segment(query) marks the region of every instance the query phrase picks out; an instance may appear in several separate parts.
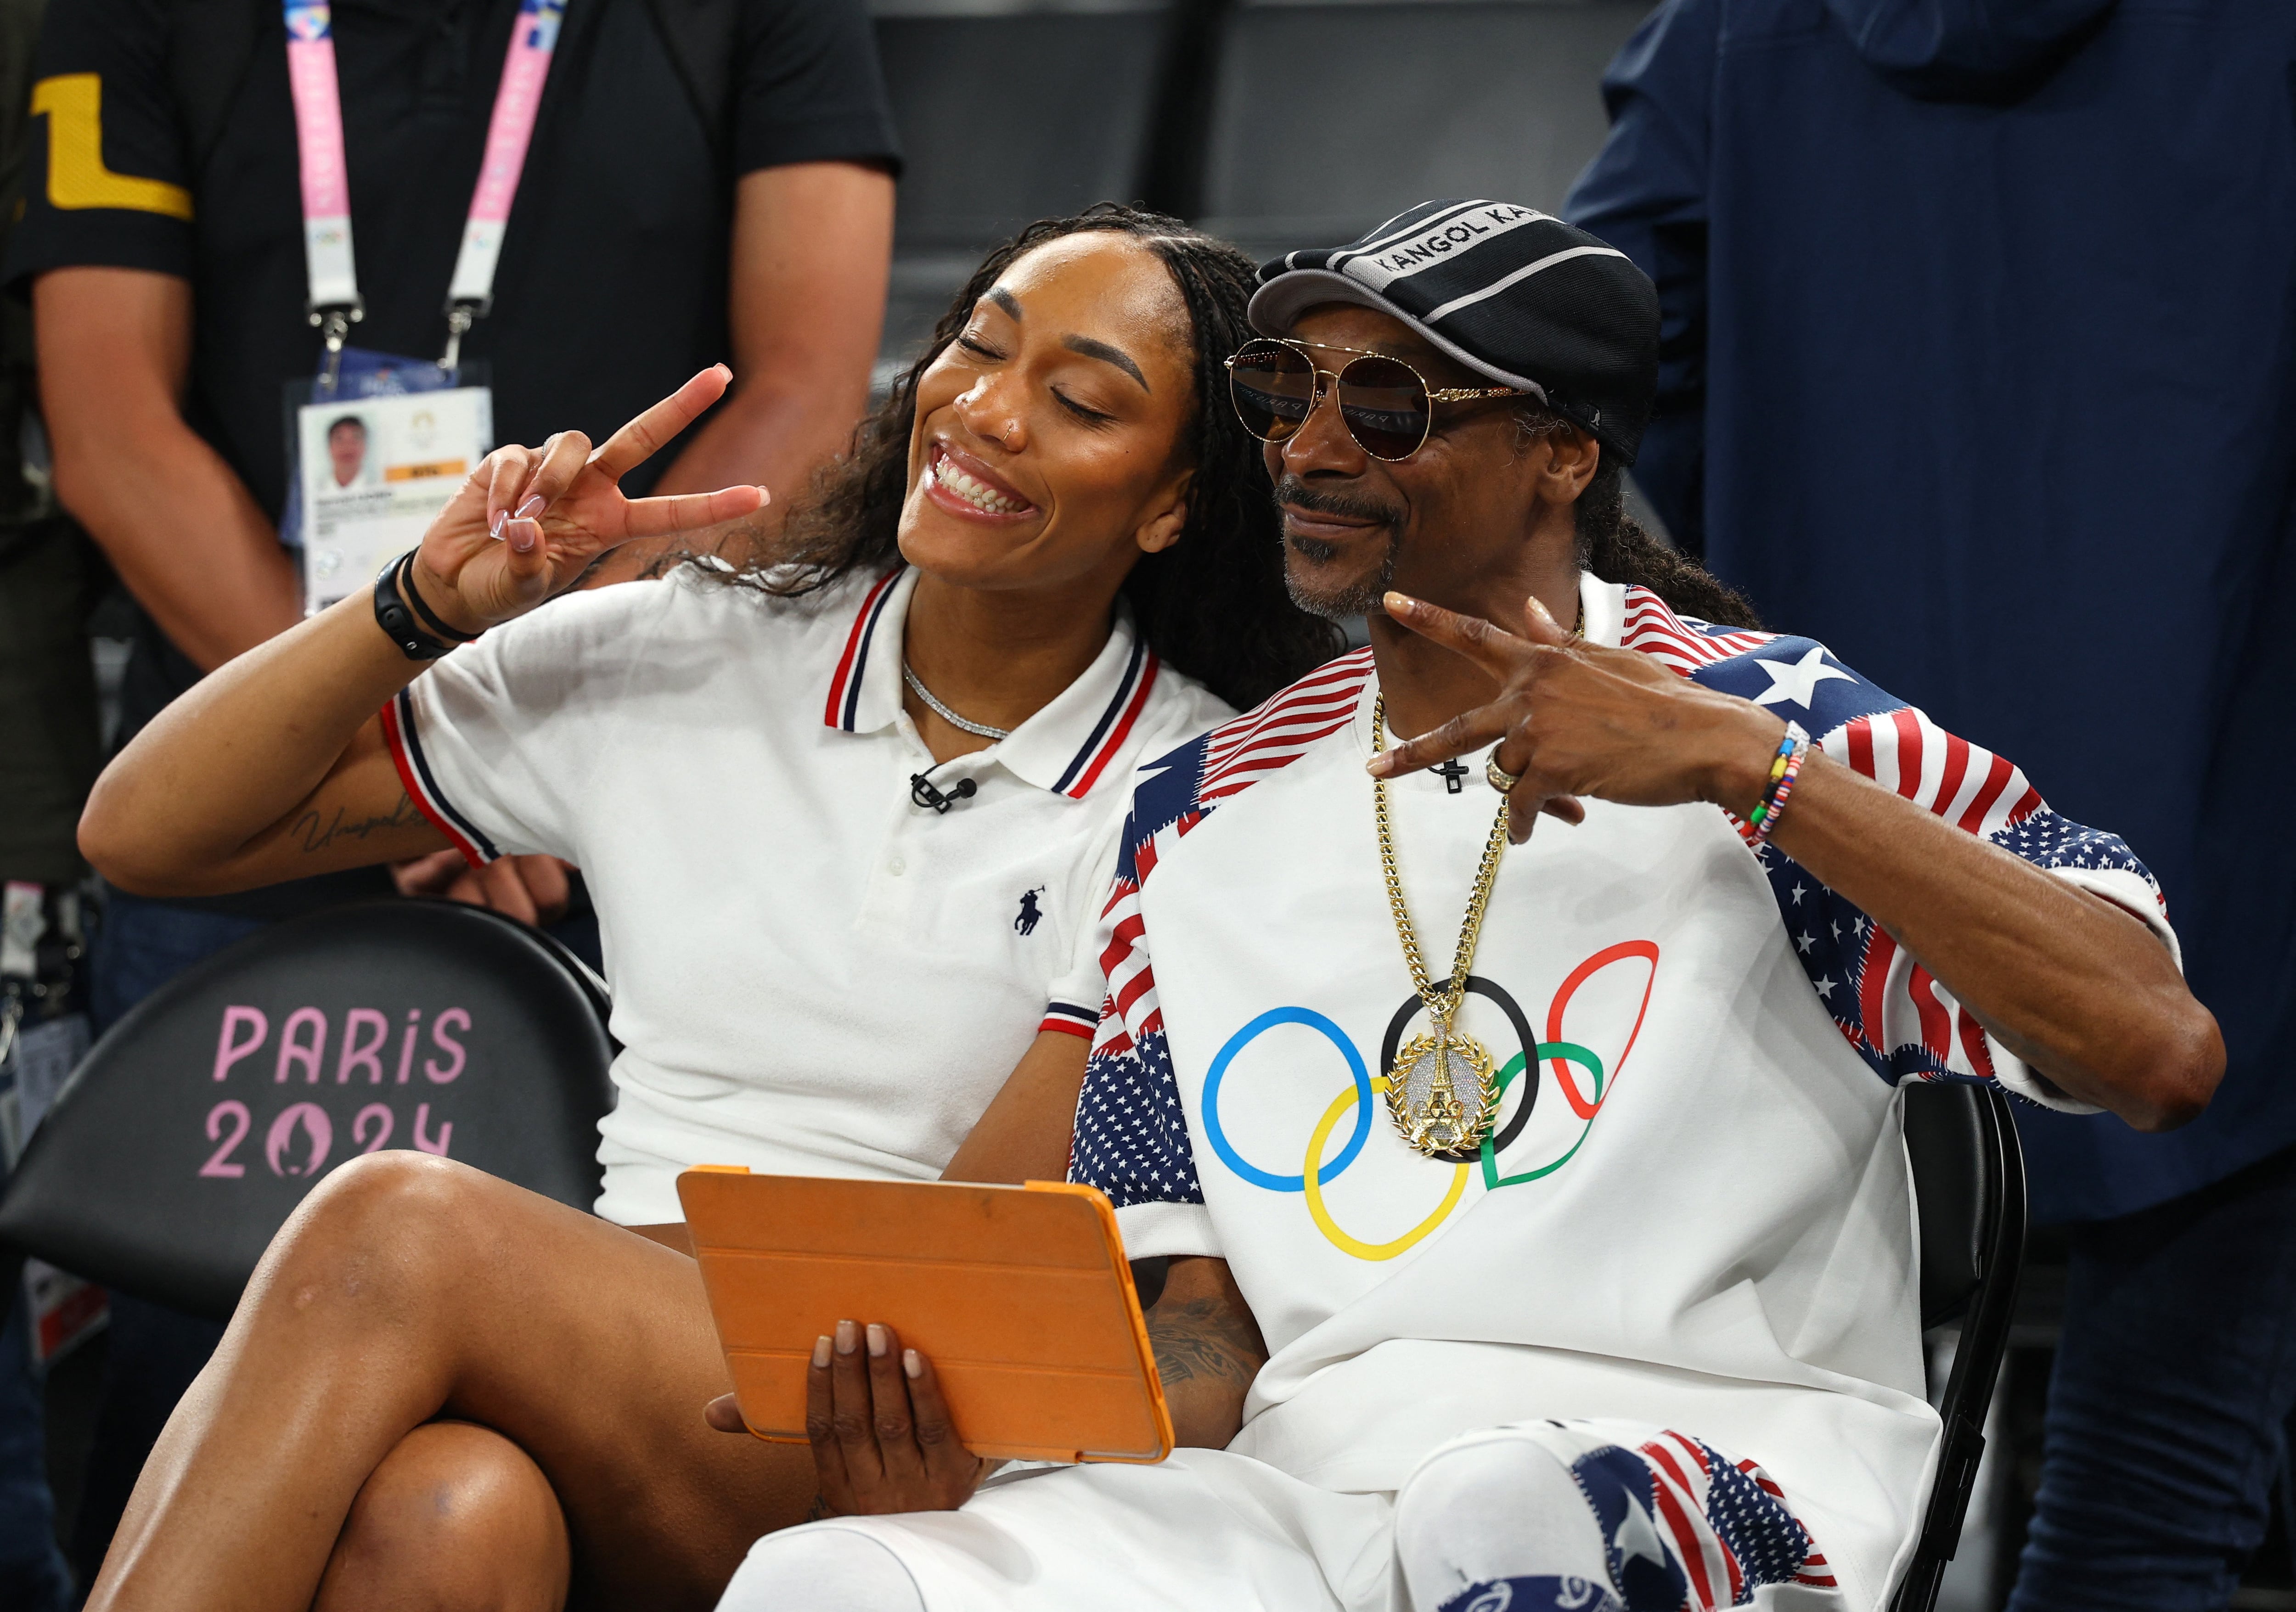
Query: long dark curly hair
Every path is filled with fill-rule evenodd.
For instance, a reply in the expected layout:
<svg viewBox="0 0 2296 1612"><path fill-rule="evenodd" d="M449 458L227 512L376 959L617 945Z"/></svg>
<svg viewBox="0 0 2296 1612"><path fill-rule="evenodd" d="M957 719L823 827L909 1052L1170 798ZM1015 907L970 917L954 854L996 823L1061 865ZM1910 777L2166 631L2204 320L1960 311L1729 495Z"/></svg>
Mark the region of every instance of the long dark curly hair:
<svg viewBox="0 0 2296 1612"><path fill-rule="evenodd" d="M1596 471L1573 507L1578 564L1603 581L1644 586L1677 612L1717 625L1759 630L1763 625L1753 602L1706 569L1697 560L1675 549L1640 525L1625 509L1625 473L1619 461L1605 451L1599 458ZM1533 403L1518 405L1515 417L1524 439L1582 429L1561 415Z"/></svg>
<svg viewBox="0 0 2296 1612"><path fill-rule="evenodd" d="M1581 565L1603 581L1645 586L1676 611L1718 625L1758 630L1764 625L1752 601L1706 569L1697 560L1669 546L1640 525L1624 509L1624 473L1614 460L1604 457L1574 508Z"/></svg>
<svg viewBox="0 0 2296 1612"><path fill-rule="evenodd" d="M898 523L909 488L908 462L919 379L966 326L979 300L1016 258L1043 242L1084 232L1123 233L1161 260L1185 300L1192 325L1195 397L1187 445L1193 468L1182 538L1163 551L1138 558L1121 589L1151 649L1238 708L1249 708L1341 651L1341 629L1296 608L1285 591L1280 541L1259 449L1226 405L1225 358L1251 336L1246 315L1255 267L1237 249L1164 215L1116 203L1099 203L1075 216L1038 220L989 253L938 323L930 344L857 431L850 452L824 467L777 537L755 539L749 553L725 555L727 564L700 566L701 576L781 597L811 594L857 573L879 574L898 561Z"/></svg>

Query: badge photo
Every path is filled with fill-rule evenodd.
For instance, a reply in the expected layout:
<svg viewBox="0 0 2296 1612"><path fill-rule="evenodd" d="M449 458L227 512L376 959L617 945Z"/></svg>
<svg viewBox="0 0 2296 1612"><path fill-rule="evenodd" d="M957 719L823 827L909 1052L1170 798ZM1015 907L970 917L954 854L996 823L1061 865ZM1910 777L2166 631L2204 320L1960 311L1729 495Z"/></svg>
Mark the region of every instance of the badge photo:
<svg viewBox="0 0 2296 1612"><path fill-rule="evenodd" d="M302 405L296 409L296 458L301 508L307 613L314 613L365 587L382 564L416 545L427 527L492 446L491 394L484 386L362 397L347 392Z"/></svg>

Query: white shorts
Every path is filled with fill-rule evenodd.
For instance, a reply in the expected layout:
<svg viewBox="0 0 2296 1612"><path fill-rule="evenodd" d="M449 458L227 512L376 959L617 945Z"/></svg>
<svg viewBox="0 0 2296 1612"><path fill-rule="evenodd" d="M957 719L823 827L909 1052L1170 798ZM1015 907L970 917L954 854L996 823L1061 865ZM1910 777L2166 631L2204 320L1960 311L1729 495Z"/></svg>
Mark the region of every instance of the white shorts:
<svg viewBox="0 0 2296 1612"><path fill-rule="evenodd" d="M1026 1470L993 1480L959 1511L827 1520L762 1539L730 1583L719 1612L1671 1612L1745 1606L1777 1612L1851 1612L1816 1543L1761 1469L1679 1433L1624 1420L1529 1422L1469 1434L1431 1452L1395 1493L1334 1493L1230 1452L1184 1449L1156 1467L1104 1465ZM856 1602L854 1583L885 1584Z"/></svg>

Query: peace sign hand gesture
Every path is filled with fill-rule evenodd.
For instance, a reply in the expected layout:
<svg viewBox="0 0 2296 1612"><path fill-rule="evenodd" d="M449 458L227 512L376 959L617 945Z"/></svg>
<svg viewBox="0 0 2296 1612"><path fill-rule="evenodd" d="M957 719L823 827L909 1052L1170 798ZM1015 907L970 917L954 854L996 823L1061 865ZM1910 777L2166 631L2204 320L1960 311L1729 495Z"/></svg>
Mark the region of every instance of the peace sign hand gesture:
<svg viewBox="0 0 2296 1612"><path fill-rule="evenodd" d="M1520 634L1393 592L1382 603L1390 618L1484 668L1500 685L1496 699L1373 757L1367 766L1378 777L1396 776L1489 747L1499 770L1520 780L1510 792L1510 839L1521 844L1540 811L1575 822L1584 818L1578 796L1645 806L1707 800L1744 815L1759 798L1784 724L1754 703L1705 688L1674 674L1642 652L1593 644L1563 629L1535 596L1528 598Z"/></svg>
<svg viewBox="0 0 2296 1612"><path fill-rule="evenodd" d="M763 487L735 487L714 492L629 499L621 493L619 481L715 403L731 382L731 372L721 364L703 372L630 421L594 451L585 435L571 430L553 436L538 449L513 446L497 449L480 463L425 532L412 574L425 602L453 626L473 634L528 611L571 584L600 553L633 539L690 532L757 511L770 500Z"/></svg>

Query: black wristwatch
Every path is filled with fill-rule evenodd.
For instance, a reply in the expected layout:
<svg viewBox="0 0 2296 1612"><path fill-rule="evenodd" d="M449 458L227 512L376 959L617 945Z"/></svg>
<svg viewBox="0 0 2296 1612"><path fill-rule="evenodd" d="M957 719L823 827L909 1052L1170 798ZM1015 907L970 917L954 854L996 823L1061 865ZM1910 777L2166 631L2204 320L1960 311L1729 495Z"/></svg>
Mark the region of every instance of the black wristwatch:
<svg viewBox="0 0 2296 1612"><path fill-rule="evenodd" d="M463 634L440 618L420 596L409 573L417 551L411 550L381 568L373 591L376 623L410 660L427 661L441 658L459 644L474 642L479 634Z"/></svg>

